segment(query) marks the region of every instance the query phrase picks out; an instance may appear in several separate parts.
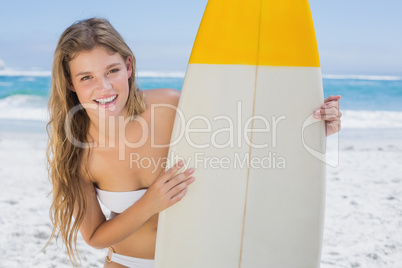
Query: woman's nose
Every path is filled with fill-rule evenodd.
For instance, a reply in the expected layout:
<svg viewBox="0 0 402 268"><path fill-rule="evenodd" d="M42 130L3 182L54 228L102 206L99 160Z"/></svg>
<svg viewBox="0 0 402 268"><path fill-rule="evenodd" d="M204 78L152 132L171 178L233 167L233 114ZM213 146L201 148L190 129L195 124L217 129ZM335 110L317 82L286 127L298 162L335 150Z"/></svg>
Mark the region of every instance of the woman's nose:
<svg viewBox="0 0 402 268"><path fill-rule="evenodd" d="M112 87L111 83L108 79L107 77L102 77L99 82L99 85L100 89L107 90L111 89Z"/></svg>

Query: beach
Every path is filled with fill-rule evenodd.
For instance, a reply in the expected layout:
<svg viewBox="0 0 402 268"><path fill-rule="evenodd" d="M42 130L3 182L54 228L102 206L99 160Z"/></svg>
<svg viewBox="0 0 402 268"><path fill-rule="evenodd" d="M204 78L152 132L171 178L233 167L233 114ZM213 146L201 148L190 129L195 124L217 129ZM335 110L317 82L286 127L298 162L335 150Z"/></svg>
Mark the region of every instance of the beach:
<svg viewBox="0 0 402 268"><path fill-rule="evenodd" d="M402 167L401 163L402 151L402 130L387 130L367 129L351 130L347 129L339 134L339 167L327 167L326 211L322 260L322 267L391 267L396 268L402 266ZM327 154L335 153L334 151Z"/></svg>
<svg viewBox="0 0 402 268"><path fill-rule="evenodd" d="M365 141L356 138L361 131L346 130L339 135L339 167L327 167L327 192L322 267L379 267L396 268L401 267L402 261L402 145L402 131L390 130L381 132L390 136L387 140L381 139L375 140L381 134L371 131L372 136ZM2 183L0 194L1 213L0 220L0 254L8 257L2 260L1 267L71 267L60 242L53 241L45 250L40 251L46 243L51 232L51 225L48 214L51 199L48 195L51 189L47 178L45 153L47 140L46 132L42 130L44 123L37 123L33 128L32 124L27 128L19 127L19 132L2 131L0 137L0 176ZM79 235L77 245L81 259L81 267L101 267L104 259L104 251L90 248ZM328 157L336 155L336 150L328 152ZM1 124L8 123L1 120Z"/></svg>
<svg viewBox="0 0 402 268"><path fill-rule="evenodd" d="M397 126L402 122L400 111L385 111L383 119L375 110L367 112L363 118L370 116L369 123L360 123L358 112L347 110L343 117L344 129L337 135L331 136L328 140L327 158L331 165L327 165L326 208L321 267L326 268L344 267L381 268L402 268L402 128ZM21 101L24 97L7 96L0 100L0 177L1 181L0 196L0 255L4 257L0 263L0 267L71 267L61 241L54 240L47 248L43 249L52 231L49 215L51 185L48 178L46 166L46 156L47 136L45 128L46 121L43 117L45 98L28 108L24 106L28 101ZM105 251L93 249L85 243L79 234L77 242L77 246L81 259L81 267L103 267ZM5 113L17 105L30 110L28 114L13 116ZM387 113L396 113L396 117L386 119ZM28 96L29 100L38 96Z"/></svg>
<svg viewBox="0 0 402 268"><path fill-rule="evenodd" d="M36 122L28 121L11 122L11 120L0 120L0 124L9 128L2 128L0 134L0 176L2 184L0 195L1 212L0 217L0 254L7 257L1 262L0 267L72 267L62 245L62 240L54 240L47 248L43 250L50 236L52 228L49 216L49 208L52 200L50 195L51 185L47 175L46 158L47 135L45 129L45 122L38 121ZM79 236L77 244L81 259L81 267L103 267L103 251L90 248Z"/></svg>

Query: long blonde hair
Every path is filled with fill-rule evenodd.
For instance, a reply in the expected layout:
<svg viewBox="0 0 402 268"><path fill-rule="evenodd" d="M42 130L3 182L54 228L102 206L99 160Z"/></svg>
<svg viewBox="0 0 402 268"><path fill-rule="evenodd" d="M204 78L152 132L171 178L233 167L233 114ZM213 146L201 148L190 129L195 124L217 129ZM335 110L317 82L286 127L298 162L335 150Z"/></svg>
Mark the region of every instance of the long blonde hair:
<svg viewBox="0 0 402 268"><path fill-rule="evenodd" d="M81 52L86 52L91 50L96 46L104 47L109 53L119 53L124 59L131 58L133 65L133 71L129 79L129 94L126 106L129 116L134 116L142 113L145 109L144 97L142 91L135 86L135 58L131 50L120 35L106 19L93 18L79 21L67 28L61 36L55 51L52 69L51 93L48 105L50 119L47 125L49 140L47 151L48 169L53 188L53 199L50 211L50 217L54 228L47 244L55 237L61 236L66 247L68 256L73 264L78 262L74 255L78 253L76 247L77 234L87 208L85 196L80 187L80 176L90 176L84 161L84 173L82 168L84 157L84 149L69 141L65 128L66 119L70 110L80 104L76 93L69 89L71 82L69 63ZM69 130L75 139L82 142L86 142L90 121L84 109L80 109L71 120L71 125ZM76 216L73 221L73 212L76 204L77 206Z"/></svg>

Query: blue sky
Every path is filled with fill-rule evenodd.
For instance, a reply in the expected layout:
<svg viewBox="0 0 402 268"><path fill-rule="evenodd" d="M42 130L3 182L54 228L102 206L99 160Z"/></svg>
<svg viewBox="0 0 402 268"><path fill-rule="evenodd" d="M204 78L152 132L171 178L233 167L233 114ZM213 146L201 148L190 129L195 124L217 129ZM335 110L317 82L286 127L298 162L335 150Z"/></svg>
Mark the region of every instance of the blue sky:
<svg viewBox="0 0 402 268"><path fill-rule="evenodd" d="M191 49L207 0L193 0L149 1L139 0L125 1L121 0L113 1L79 1L75 0L63 1L8 1L0 0L0 57L8 67L16 69L33 69L50 70L53 52L61 32L76 20L95 16L106 17L123 36L135 53L140 71L185 71ZM315 24L323 74L362 74L395 75L402 76L402 35L400 34L402 26L402 0L335 0L309 0Z"/></svg>

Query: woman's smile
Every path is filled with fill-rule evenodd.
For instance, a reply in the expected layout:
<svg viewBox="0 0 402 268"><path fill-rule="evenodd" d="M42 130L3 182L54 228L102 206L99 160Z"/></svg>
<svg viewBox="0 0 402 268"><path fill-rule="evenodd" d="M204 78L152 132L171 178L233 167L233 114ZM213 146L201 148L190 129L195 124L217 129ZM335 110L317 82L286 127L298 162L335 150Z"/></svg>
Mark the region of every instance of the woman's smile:
<svg viewBox="0 0 402 268"><path fill-rule="evenodd" d="M94 99L94 102L98 104L100 107L104 108L108 108L114 105L117 101L117 99L118 95L116 94L112 95L106 96L99 97L101 98Z"/></svg>

